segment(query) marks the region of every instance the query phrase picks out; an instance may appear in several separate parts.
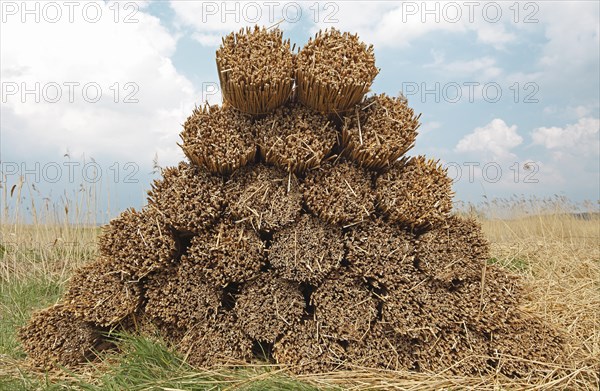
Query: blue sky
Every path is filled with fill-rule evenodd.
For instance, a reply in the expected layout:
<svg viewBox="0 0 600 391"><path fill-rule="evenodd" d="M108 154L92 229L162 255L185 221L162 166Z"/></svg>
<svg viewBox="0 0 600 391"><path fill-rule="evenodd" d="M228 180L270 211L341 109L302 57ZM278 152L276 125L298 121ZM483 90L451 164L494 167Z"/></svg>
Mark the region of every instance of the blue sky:
<svg viewBox="0 0 600 391"><path fill-rule="evenodd" d="M2 94L0 159L8 190L23 175L35 186L32 195L59 203L94 187L102 220L129 206L141 206L153 175L153 158L162 166L174 165L184 158L177 145L182 124L196 103L220 101L214 57L221 36L247 25L280 23L286 37L300 47L321 28L333 27L359 34L365 42L373 44L380 73L372 86L372 93L405 94L416 111L422 113L422 127L412 154L423 154L441 159L455 179L456 199L475 203L492 197L564 195L575 201L599 200L600 108L599 3L595 1L477 2L251 2L149 1L127 2L59 2L18 2L2 0L0 35Z"/></svg>

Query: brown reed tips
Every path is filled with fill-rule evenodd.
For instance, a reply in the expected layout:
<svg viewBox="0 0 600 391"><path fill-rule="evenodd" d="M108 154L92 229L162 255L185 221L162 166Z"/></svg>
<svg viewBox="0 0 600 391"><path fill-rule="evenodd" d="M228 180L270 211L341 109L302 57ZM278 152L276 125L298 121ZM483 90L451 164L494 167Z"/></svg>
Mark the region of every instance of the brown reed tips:
<svg viewBox="0 0 600 391"><path fill-rule="evenodd" d="M185 162L181 162L178 166L165 169L162 173L163 179L154 181L148 195L149 205L157 209L167 223L177 230L185 232L198 232L212 225L219 218L224 206L223 179L201 170Z"/></svg>
<svg viewBox="0 0 600 391"><path fill-rule="evenodd" d="M416 255L418 268L428 275L447 284L459 281L471 281L481 279L489 256L489 244L482 231L479 223L473 219L467 219L457 216L451 216L438 227L419 236L416 249Z"/></svg>
<svg viewBox="0 0 600 391"><path fill-rule="evenodd" d="M354 111L349 113L344 119L342 131L342 139L344 150L344 154L364 167L371 169L378 170L389 166L413 147L416 139L420 116L415 116L413 109L408 106L406 98L402 97L395 98L382 94L370 97L355 107Z"/></svg>
<svg viewBox="0 0 600 391"><path fill-rule="evenodd" d="M29 359L36 365L47 368L57 365L62 365L72 367L84 363L95 356L94 350L101 344L100 332L89 323L78 320L70 307L62 304L57 304L34 314L25 326L19 330L19 338L28 354Z"/></svg>
<svg viewBox="0 0 600 391"><path fill-rule="evenodd" d="M452 202L453 192L451 187L452 181L447 175L447 170L441 167L439 161L427 160L423 155L409 158L405 157L393 165L389 170L378 177L376 183L376 187L378 208L387 216L389 220L411 228L430 228L444 221L452 209Z"/></svg>
<svg viewBox="0 0 600 391"><path fill-rule="evenodd" d="M278 363L290 365L290 370L296 373L320 373L327 372L342 368L346 360L343 346L335 339L321 332L319 323L313 320L307 320L297 326L291 331L275 342L273 349L273 355Z"/></svg>
<svg viewBox="0 0 600 391"><path fill-rule="evenodd" d="M354 108L369 90L372 83L379 71L376 67L373 46L368 46L359 40L358 36L346 32L342 33L335 29L325 30L325 32L321 31L302 48L297 57L296 81L297 85L297 96L300 102L313 109L323 113L340 113Z"/></svg>
<svg viewBox="0 0 600 391"><path fill-rule="evenodd" d="M210 367L238 363L241 361L250 359L252 356L252 341L242 333L233 315L229 313L218 314L216 319L211 321L198 323L191 327L178 345L178 349L189 364L199 367Z"/></svg>
<svg viewBox="0 0 600 391"><path fill-rule="evenodd" d="M66 292L63 299L72 309L77 318L101 326L115 326L125 318L136 312L142 302L142 290L139 282L133 280L132 276L119 270L111 260L100 258L75 271L68 283Z"/></svg>
<svg viewBox="0 0 600 391"><path fill-rule="evenodd" d="M334 125L326 117L296 103L291 105L281 107L266 117L256 121L255 126L261 157L268 163L273 164L296 174L301 174L305 171L319 166L324 158L329 154L337 140L337 132Z"/></svg>
<svg viewBox="0 0 600 391"><path fill-rule="evenodd" d="M176 268L171 268L166 275L159 275L151 277L146 285L146 297L147 301L145 309L146 314L152 318L178 329L186 330L198 323L204 322L215 317L221 303L221 294L219 289L206 280L204 270L202 266L190 262L183 256L181 262Z"/></svg>
<svg viewBox="0 0 600 391"><path fill-rule="evenodd" d="M133 208L127 210L111 221L108 225L104 227L98 243L100 254L112 260L115 270L131 275L133 279L139 279L154 271L165 267L172 263L176 248L175 241L170 230L159 213L151 208L145 208L138 212Z"/></svg>
<svg viewBox="0 0 600 391"><path fill-rule="evenodd" d="M235 172L225 186L227 202L227 211L232 217L236 223L245 223L258 231L272 232L283 227L296 220L300 212L302 204L302 193L295 175L274 167L259 164L246 167Z"/></svg>
<svg viewBox="0 0 600 391"><path fill-rule="evenodd" d="M285 103L291 95L294 82L294 59L290 46L290 40L283 40L281 31L277 28L271 29L260 28L257 26L253 29L249 28L243 29L236 33L232 33L223 38L222 44L216 53L216 63L224 102L241 111L252 114L261 114L269 112Z"/></svg>
<svg viewBox="0 0 600 391"><path fill-rule="evenodd" d="M354 276L363 279L378 288L395 284L412 276L416 270L414 266L414 235L397 226L388 224L381 219L377 219L366 225L360 225L349 229L345 236L346 259L349 264L349 273Z"/></svg>
<svg viewBox="0 0 600 391"><path fill-rule="evenodd" d="M273 273L261 273L259 278L248 282L244 285L234 307L238 322L243 332L254 340L271 343L300 322L305 311L305 302L299 284L279 278Z"/></svg>
<svg viewBox="0 0 600 391"><path fill-rule="evenodd" d="M186 121L181 136L183 142L182 149L191 162L213 173L228 174L254 160L256 153L256 147L251 128L251 123L249 118L233 109L206 105L201 108L196 108L192 114Z"/></svg>
<svg viewBox="0 0 600 391"><path fill-rule="evenodd" d="M274 234L268 256L269 264L274 268L277 274L286 279L302 283L319 284L332 271L340 266L344 253L341 229L322 222L310 215L303 215L297 224L292 225Z"/></svg>
<svg viewBox="0 0 600 391"><path fill-rule="evenodd" d="M239 283L252 278L257 275L264 263L264 244L256 232L240 224L236 224L228 221L223 221L213 228L193 238L187 253L186 262L180 266L185 268L187 263L196 264L203 270L206 278L214 284L223 287L230 283Z"/></svg>
<svg viewBox="0 0 600 391"><path fill-rule="evenodd" d="M375 194L372 188L371 174L367 171L350 162L341 162L337 164L326 163L320 168L309 173L304 184L304 195L306 204L309 210L323 220L333 224L348 226L366 221L374 212L375 206Z"/></svg>
<svg viewBox="0 0 600 391"><path fill-rule="evenodd" d="M369 337L371 323L377 318L377 301L368 289L358 280L350 278L342 273L337 273L336 275L328 279L311 294L311 303L315 308L315 319L319 322L321 333L334 337L339 340L361 340Z"/></svg>

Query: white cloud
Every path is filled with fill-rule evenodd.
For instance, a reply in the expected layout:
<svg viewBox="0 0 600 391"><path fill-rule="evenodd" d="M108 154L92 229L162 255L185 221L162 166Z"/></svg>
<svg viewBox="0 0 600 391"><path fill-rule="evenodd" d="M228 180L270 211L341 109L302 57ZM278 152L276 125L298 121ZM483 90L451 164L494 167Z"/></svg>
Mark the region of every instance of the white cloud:
<svg viewBox="0 0 600 391"><path fill-rule="evenodd" d="M574 156L596 156L600 154L600 120L596 118L585 117L580 119L576 124L569 124L564 127L541 127L534 130L531 135L534 144L541 145L553 151L556 158L562 158L567 154Z"/></svg>
<svg viewBox="0 0 600 391"><path fill-rule="evenodd" d="M72 24L65 15L56 23L27 21L22 23L19 16L8 16L2 27L1 48L1 75L4 85L18 86L19 90L15 95L3 95L3 114L8 114L2 121L2 137L14 155L61 154L68 149L76 156L82 154L89 156L101 155L150 163L156 151L162 151L161 161L171 164L183 156L176 146L181 125L199 97L190 81L178 73L170 59L175 50L177 41L161 24L157 18L146 13L143 4L133 13L134 23L123 23L123 18L132 13L132 8L125 10L122 4L101 1L94 3L103 15L96 23L87 22L76 9ZM62 97L57 103L50 103L56 89L49 89L45 100L43 93L38 104L33 95L21 96L20 91L24 88L35 88L37 82L42 90L51 83L59 84ZM83 96L83 86L87 83L96 83L101 89L100 101L94 103L87 103ZM73 87L73 101L69 102L69 90L65 83L80 83ZM114 7L120 7L120 21L114 22ZM139 103L123 103L129 94Z"/></svg>
<svg viewBox="0 0 600 391"><path fill-rule="evenodd" d="M515 156L510 150L523 142L523 138L518 134L516 125L509 126L501 119L494 119L489 123L482 127L478 127L471 133L463 137L456 146L455 151L460 153L471 152L477 152L486 155L491 155L494 160L505 160Z"/></svg>

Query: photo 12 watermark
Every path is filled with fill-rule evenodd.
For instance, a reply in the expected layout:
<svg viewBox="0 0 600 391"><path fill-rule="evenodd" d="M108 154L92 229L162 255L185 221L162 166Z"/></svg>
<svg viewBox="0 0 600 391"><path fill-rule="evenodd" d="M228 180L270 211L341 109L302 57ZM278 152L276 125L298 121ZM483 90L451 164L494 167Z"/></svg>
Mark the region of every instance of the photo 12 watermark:
<svg viewBox="0 0 600 391"><path fill-rule="evenodd" d="M523 163L517 162L513 162L509 164L501 164L495 161L485 162L468 161L466 162L445 162L442 166L447 172L448 177L454 182L465 181L469 183L473 183L482 181L486 183L497 183L504 179L506 180L508 175L508 180L514 183L533 184L538 184L539 180L538 175L540 171L539 163L531 161Z"/></svg>
<svg viewBox="0 0 600 391"><path fill-rule="evenodd" d="M408 100L417 100L422 103L473 103L477 101L483 101L489 103L496 103L507 99L515 103L540 103L539 95L540 88L538 84L534 82L516 82L504 85L494 81L485 82L473 81L463 81L459 82L453 81L443 83L441 82L403 82L401 86L401 92Z"/></svg>
<svg viewBox="0 0 600 391"><path fill-rule="evenodd" d="M39 162L4 162L0 163L0 183L4 184L21 181L36 184L46 183L53 184L61 182L71 184L78 183L94 184L103 181L108 181L113 183L136 184L140 182L139 178L140 166L134 162L112 162L108 164L102 165L94 161L82 162L68 160L60 162L55 161Z"/></svg>
<svg viewBox="0 0 600 391"><path fill-rule="evenodd" d="M119 1L114 1L109 3L101 1L1 1L0 5L1 19L2 23L18 22L21 23L75 23L79 22L92 23L97 23L103 20L109 20L115 23L138 23L139 4L135 2Z"/></svg>
<svg viewBox="0 0 600 391"><path fill-rule="evenodd" d="M103 97L108 97L113 103L139 103L138 95L140 88L136 82L121 82L107 83L104 86L97 82L92 81L84 82L75 81L27 82L3 81L1 84L1 99L2 103L20 102L21 103L73 103L77 102L94 103L101 101Z"/></svg>

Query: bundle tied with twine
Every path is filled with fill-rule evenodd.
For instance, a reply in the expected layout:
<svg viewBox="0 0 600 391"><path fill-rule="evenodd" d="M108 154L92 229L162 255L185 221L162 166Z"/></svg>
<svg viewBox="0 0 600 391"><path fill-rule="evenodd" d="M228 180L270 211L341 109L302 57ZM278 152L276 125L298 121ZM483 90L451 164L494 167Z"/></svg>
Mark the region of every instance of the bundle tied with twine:
<svg viewBox="0 0 600 391"><path fill-rule="evenodd" d="M183 142L182 149L191 162L213 173L222 174L228 174L254 160L256 153L256 147L251 128L250 118L232 108L205 105L200 108L196 108L186 121L181 136Z"/></svg>
<svg viewBox="0 0 600 391"><path fill-rule="evenodd" d="M224 102L229 105L243 112L251 114L264 114L269 112L285 103L291 96L294 83L294 58L289 40L284 41L280 30L276 28L270 29L261 28L257 26L253 29L247 28L228 35L222 39L222 44L216 53L216 63Z"/></svg>
<svg viewBox="0 0 600 391"><path fill-rule="evenodd" d="M342 132L342 141L344 149L344 154L364 167L371 169L378 170L389 166L413 147L416 139L420 115L415 116L413 109L407 105L407 100L403 97L393 98L382 94L370 97L355 107L354 111L345 117Z"/></svg>
<svg viewBox="0 0 600 391"><path fill-rule="evenodd" d="M353 35L346 32L342 33L335 29L318 32L302 49L297 56L296 79L298 100L305 105L322 113L342 113L351 109L363 99L364 95L368 92L373 81L379 71L376 67L373 47L361 42L357 35Z"/></svg>

